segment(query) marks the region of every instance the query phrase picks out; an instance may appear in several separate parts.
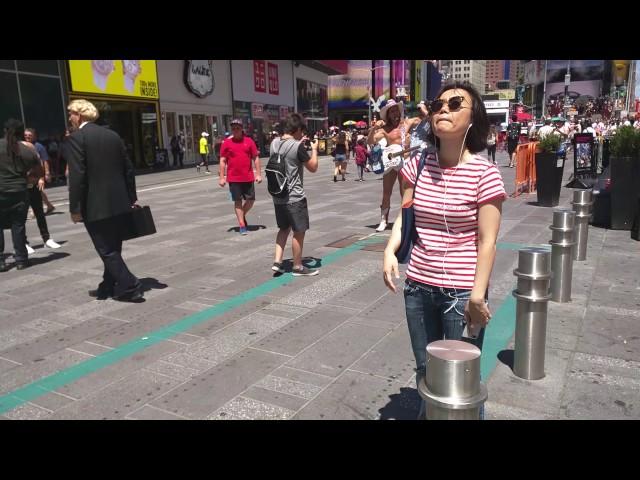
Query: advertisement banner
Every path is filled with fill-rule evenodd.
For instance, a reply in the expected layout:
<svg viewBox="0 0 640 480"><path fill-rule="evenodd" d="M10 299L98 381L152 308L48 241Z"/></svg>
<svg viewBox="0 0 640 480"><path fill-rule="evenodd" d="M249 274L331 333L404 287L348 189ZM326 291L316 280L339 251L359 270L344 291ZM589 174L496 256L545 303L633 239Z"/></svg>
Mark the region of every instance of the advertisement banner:
<svg viewBox="0 0 640 480"><path fill-rule="evenodd" d="M279 109L279 118L283 120L287 118L289 114L290 111L288 106L280 106Z"/></svg>
<svg viewBox="0 0 640 480"><path fill-rule="evenodd" d="M404 87L405 89L403 93L408 96L411 96L411 89L409 76L410 76L410 64L409 60L393 60L392 96L397 96L398 94L396 90L401 87Z"/></svg>
<svg viewBox="0 0 640 480"><path fill-rule="evenodd" d="M604 71L604 60L570 60L571 83L581 81L602 80ZM565 75L567 71L569 60L548 60L547 65L547 84L552 83L560 83L564 84Z"/></svg>
<svg viewBox="0 0 640 480"><path fill-rule="evenodd" d="M92 93L119 96L153 99L159 98L156 64L155 60L68 60L71 83L71 88L74 93Z"/></svg>
<svg viewBox="0 0 640 480"><path fill-rule="evenodd" d="M371 84L371 77L372 73L371 60L349 60L348 73L344 75L329 76L329 109L358 108L366 109L368 104L368 89Z"/></svg>
<svg viewBox="0 0 640 480"><path fill-rule="evenodd" d="M269 93L275 95L279 95L279 90L278 69L278 65L268 62L268 73L269 89Z"/></svg>
<svg viewBox="0 0 640 480"><path fill-rule="evenodd" d="M299 78L296 78L297 105L297 111L306 118L328 118L327 91L326 86Z"/></svg>
<svg viewBox="0 0 640 480"><path fill-rule="evenodd" d="M578 97L583 96L594 98L600 97L601 84L601 80L579 81L574 81L572 76L569 87L568 96L575 101ZM557 100L564 96L564 91L565 87L564 82L547 83L547 100Z"/></svg>
<svg viewBox="0 0 640 480"><path fill-rule="evenodd" d="M254 68L254 91L259 92L266 93L266 80L265 65L265 61L261 60L253 60Z"/></svg>
<svg viewBox="0 0 640 480"><path fill-rule="evenodd" d="M256 119L260 119L264 118L264 105L259 103L252 103L251 106L252 114L252 118Z"/></svg>
<svg viewBox="0 0 640 480"><path fill-rule="evenodd" d="M374 79L375 89L373 97L377 100L380 96L384 95L386 99L390 98L390 60L374 60Z"/></svg>

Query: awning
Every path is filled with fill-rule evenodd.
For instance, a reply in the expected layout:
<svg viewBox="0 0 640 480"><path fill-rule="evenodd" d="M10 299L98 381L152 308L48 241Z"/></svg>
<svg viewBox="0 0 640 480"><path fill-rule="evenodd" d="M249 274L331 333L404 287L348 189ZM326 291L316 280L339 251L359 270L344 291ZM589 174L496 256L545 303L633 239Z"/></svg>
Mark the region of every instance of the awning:
<svg viewBox="0 0 640 480"><path fill-rule="evenodd" d="M530 120L532 119L532 115L528 113L524 112L519 112L517 113L516 113L518 122L519 121L526 120Z"/></svg>

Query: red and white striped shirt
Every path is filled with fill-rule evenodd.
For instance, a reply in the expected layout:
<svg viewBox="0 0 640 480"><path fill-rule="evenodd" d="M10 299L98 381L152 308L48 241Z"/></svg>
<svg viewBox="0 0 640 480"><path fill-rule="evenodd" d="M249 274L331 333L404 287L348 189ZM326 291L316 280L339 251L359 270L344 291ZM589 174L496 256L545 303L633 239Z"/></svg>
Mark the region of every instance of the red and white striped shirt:
<svg viewBox="0 0 640 480"><path fill-rule="evenodd" d="M504 199L506 195L501 175L497 167L483 157L476 155L468 162L456 168L440 168L435 155L428 156L415 189L414 207L416 228L419 237L412 251L406 277L418 282L439 287L465 289L472 289L477 261L478 227L478 208L480 204L497 198ZM406 162L400 173L410 184L415 184L419 158L418 154Z"/></svg>

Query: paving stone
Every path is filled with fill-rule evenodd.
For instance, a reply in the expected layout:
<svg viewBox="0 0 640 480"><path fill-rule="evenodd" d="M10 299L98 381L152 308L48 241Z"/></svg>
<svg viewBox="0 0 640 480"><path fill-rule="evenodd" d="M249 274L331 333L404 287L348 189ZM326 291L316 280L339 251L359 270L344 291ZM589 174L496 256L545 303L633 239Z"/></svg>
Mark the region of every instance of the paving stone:
<svg viewBox="0 0 640 480"><path fill-rule="evenodd" d="M22 405L17 407L10 411L4 414L8 418L14 420L35 420L50 419L53 413L41 407L28 403Z"/></svg>
<svg viewBox="0 0 640 480"><path fill-rule="evenodd" d="M400 390L400 384L395 382L389 382L378 377L347 371L295 415L292 419L299 420L317 420L321 419L332 420L360 420L367 419L372 420L380 417L380 411L386 408L390 402L390 396Z"/></svg>
<svg viewBox="0 0 640 480"><path fill-rule="evenodd" d="M582 334L575 349L579 352L587 353L638 361L640 360L640 336L637 318L631 316L621 315L599 311L587 311L584 320Z"/></svg>
<svg viewBox="0 0 640 480"><path fill-rule="evenodd" d="M343 323L353 315L353 311L338 307L320 306L306 314L292 321L282 328L256 343L256 347L262 349L292 356L296 355L304 349L330 332L338 326Z"/></svg>
<svg viewBox="0 0 640 480"><path fill-rule="evenodd" d="M123 325L123 321L102 317L96 317L68 327L48 333L42 333L38 337L11 347L2 351L1 355L6 358L22 363L26 363L43 357L49 354L82 342L86 339L92 337L96 332L109 331Z"/></svg>
<svg viewBox="0 0 640 480"><path fill-rule="evenodd" d="M243 397L237 397L206 418L210 420L285 420L292 416L294 412L284 408Z"/></svg>
<svg viewBox="0 0 640 480"><path fill-rule="evenodd" d="M227 361L194 378L189 382L155 400L150 404L168 411L193 419L198 418L202 419L207 417L260 379L284 363L288 357L250 349L246 349Z"/></svg>
<svg viewBox="0 0 640 480"><path fill-rule="evenodd" d="M242 395L243 397L255 400L286 409L290 411L295 412L301 408L307 401L305 398L285 393L259 387L253 386L246 390Z"/></svg>
<svg viewBox="0 0 640 480"><path fill-rule="evenodd" d="M184 420L185 418L171 413L155 407L148 405L146 405L141 408L129 414L125 417L126 419L141 420Z"/></svg>
<svg viewBox="0 0 640 480"><path fill-rule="evenodd" d="M354 324L344 324L287 363L288 366L335 377L356 361L388 333L385 329Z"/></svg>
<svg viewBox="0 0 640 480"><path fill-rule="evenodd" d="M147 370L171 377L182 381L186 381L212 366L208 364L206 368L199 370L194 368L190 368L165 361L166 360L159 360L152 363L145 368Z"/></svg>
<svg viewBox="0 0 640 480"><path fill-rule="evenodd" d="M0 357L0 375L8 371L21 365L22 364Z"/></svg>
<svg viewBox="0 0 640 480"><path fill-rule="evenodd" d="M320 392L323 388L312 384L304 383L288 379L273 375L269 375L264 378L255 384L255 386L281 393L302 398L308 400L312 398Z"/></svg>
<svg viewBox="0 0 640 480"><path fill-rule="evenodd" d="M57 410L50 419L121 419L141 406L181 383L176 379L145 370L140 370L123 379L101 389L94 394Z"/></svg>
<svg viewBox="0 0 640 480"><path fill-rule="evenodd" d="M29 403L36 406L49 410L53 412L75 401L75 399L59 394L55 392L51 392L36 398L30 401Z"/></svg>

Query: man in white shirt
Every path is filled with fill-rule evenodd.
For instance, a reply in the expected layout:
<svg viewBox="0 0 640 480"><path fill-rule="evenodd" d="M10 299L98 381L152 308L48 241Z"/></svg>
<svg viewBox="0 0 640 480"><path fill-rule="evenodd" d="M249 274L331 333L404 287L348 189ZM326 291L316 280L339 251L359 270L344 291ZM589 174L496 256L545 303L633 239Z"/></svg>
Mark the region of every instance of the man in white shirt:
<svg viewBox="0 0 640 480"><path fill-rule="evenodd" d="M551 125L551 120L549 119L545 119L544 124L544 126L539 129L538 134L538 138L541 140L545 137L550 133L554 131L554 129Z"/></svg>

